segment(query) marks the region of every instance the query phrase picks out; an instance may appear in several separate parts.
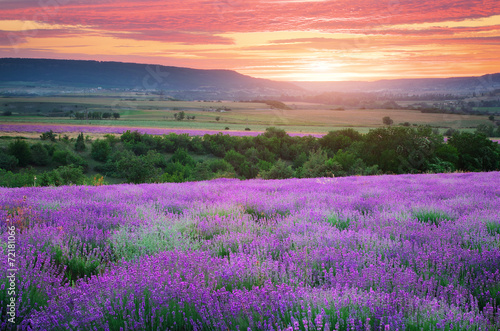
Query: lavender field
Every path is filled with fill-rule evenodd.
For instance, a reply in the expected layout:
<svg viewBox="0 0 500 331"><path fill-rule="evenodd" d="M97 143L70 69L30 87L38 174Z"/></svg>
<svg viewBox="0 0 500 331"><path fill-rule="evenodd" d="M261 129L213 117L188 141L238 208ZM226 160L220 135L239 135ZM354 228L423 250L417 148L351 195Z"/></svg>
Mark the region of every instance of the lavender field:
<svg viewBox="0 0 500 331"><path fill-rule="evenodd" d="M496 330L500 327L500 176L498 172L427 175L411 175L283 180L279 181L220 179L215 181L177 184L157 184L0 189L0 214L2 218L2 256L7 256L8 224L16 226L17 322L22 329L43 330ZM1 329L16 329L7 319L7 278L3 276L0 291ZM8 270L7 259L2 258L2 271Z"/></svg>

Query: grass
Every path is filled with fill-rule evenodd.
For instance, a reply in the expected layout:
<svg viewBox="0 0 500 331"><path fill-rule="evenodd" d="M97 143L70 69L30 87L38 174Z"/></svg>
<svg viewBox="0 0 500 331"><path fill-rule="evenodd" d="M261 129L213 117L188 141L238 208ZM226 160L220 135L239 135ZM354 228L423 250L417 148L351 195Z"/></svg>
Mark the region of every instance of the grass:
<svg viewBox="0 0 500 331"><path fill-rule="evenodd" d="M433 210L418 210L413 213L413 215L419 222L424 223L431 224L437 226L444 221L451 221L455 218L441 211Z"/></svg>

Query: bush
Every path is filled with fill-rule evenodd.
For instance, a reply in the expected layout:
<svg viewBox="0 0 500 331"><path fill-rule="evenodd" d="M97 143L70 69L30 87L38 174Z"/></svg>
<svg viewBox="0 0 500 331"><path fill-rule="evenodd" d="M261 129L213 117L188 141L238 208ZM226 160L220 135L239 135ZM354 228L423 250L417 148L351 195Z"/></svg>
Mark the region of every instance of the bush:
<svg viewBox="0 0 500 331"><path fill-rule="evenodd" d="M384 116L386 117L383 117L382 122L383 120L383 124L387 125L391 125L393 124L393 120L388 116Z"/></svg>
<svg viewBox="0 0 500 331"><path fill-rule="evenodd" d="M457 149L459 158L458 165L460 169L468 171L489 171L498 170L500 163L500 151L498 143L490 141L484 134L476 132L474 134L466 132L456 133L449 139L448 143Z"/></svg>
<svg viewBox="0 0 500 331"><path fill-rule="evenodd" d="M69 152L65 150L58 150L54 151L52 159L53 159L53 161L58 163L61 165L67 165L68 163L68 159Z"/></svg>
<svg viewBox="0 0 500 331"><path fill-rule="evenodd" d="M35 171L31 169L23 169L18 173L13 173L4 169L0 169L0 186L3 187L10 187L8 188L34 186Z"/></svg>
<svg viewBox="0 0 500 331"><path fill-rule="evenodd" d="M75 144L75 151L80 152L84 151L86 149L84 135L83 137L83 133L80 133L78 136L77 140Z"/></svg>
<svg viewBox="0 0 500 331"><path fill-rule="evenodd" d="M16 139L15 141L9 144L8 149L8 154L12 155L13 156L18 159L18 164L20 167L24 167L31 163L32 158L31 151L31 150L27 142L23 141L19 139Z"/></svg>
<svg viewBox="0 0 500 331"><path fill-rule="evenodd" d="M2 151L0 151L0 169L9 170L14 170L15 168L18 164L18 159L15 157L11 155L7 154Z"/></svg>
<svg viewBox="0 0 500 331"><path fill-rule="evenodd" d="M97 139L93 144L92 142L91 151L91 155L94 160L102 162L106 162L106 161L109 156L111 152L111 148L107 140L105 140Z"/></svg>
<svg viewBox="0 0 500 331"><path fill-rule="evenodd" d="M308 178L315 177L319 177L332 176L328 169L326 163L328 159L326 152L320 149L311 152L308 160L304 164L302 168L303 170L303 176Z"/></svg>
<svg viewBox="0 0 500 331"><path fill-rule="evenodd" d="M272 168L268 171L263 171L261 175L262 175L262 178L267 179L285 179L293 177L294 173L291 166L287 165L285 162L280 159L272 166Z"/></svg>
<svg viewBox="0 0 500 331"><path fill-rule="evenodd" d="M72 153L68 153L67 160L68 165L72 165L76 167L81 167L84 172L86 172L88 169L88 163L85 159L78 155Z"/></svg>
<svg viewBox="0 0 500 331"><path fill-rule="evenodd" d="M7 110L5 111L3 111L2 115L5 116L11 116L12 114L12 112Z"/></svg>
<svg viewBox="0 0 500 331"><path fill-rule="evenodd" d="M45 132L40 135L41 140L49 140L53 142L57 141L56 140L56 136L53 132L52 130Z"/></svg>
<svg viewBox="0 0 500 331"><path fill-rule="evenodd" d="M223 159L215 159L207 162L211 172L216 173L233 173L235 172L234 168L230 163Z"/></svg>
<svg viewBox="0 0 500 331"><path fill-rule="evenodd" d="M188 154L186 150L181 148L181 149L176 150L172 157L170 158L169 162L174 163L179 163L185 166L193 166L196 164L192 157Z"/></svg>
<svg viewBox="0 0 500 331"><path fill-rule="evenodd" d="M38 143L31 146L32 162L35 165L40 166L44 166L49 164L50 163L50 159L49 154L45 146L40 143Z"/></svg>

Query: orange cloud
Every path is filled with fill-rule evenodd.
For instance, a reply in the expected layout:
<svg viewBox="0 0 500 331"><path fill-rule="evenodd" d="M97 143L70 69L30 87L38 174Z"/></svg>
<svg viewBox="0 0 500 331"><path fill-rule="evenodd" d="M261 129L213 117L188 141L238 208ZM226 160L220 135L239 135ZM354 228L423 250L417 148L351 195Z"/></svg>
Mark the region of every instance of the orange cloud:
<svg viewBox="0 0 500 331"><path fill-rule="evenodd" d="M12 0L1 2L0 22L17 22L14 29L0 26L0 56L75 58L146 62L202 68L235 69L243 73L265 78L294 79L365 79L385 78L394 75L422 75L445 76L488 73L500 67L497 59L500 30L500 7L497 0L358 0L315 1L297 0L218 0L148 1L126 0L85 1L81 0ZM436 61L444 66L436 70ZM453 67L448 63L460 63Z"/></svg>

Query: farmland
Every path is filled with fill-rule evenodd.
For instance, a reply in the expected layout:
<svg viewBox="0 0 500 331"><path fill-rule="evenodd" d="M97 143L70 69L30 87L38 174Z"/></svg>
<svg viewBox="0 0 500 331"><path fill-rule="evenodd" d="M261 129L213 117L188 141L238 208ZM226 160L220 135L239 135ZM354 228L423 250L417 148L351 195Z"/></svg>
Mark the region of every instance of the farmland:
<svg viewBox="0 0 500 331"><path fill-rule="evenodd" d="M243 131L248 127L253 131L262 131L271 126L281 127L288 132L305 133L325 133L333 129L352 127L365 134L369 129L383 126L382 117L389 116L394 120L394 124L407 123L411 125L429 125L442 129L451 127L461 129L474 128L478 125L489 123L487 115L469 115L422 113L418 110L398 109L376 109L342 108L335 105L327 105L299 102L289 102L285 105L291 109L282 109L274 108L264 103L251 102L209 101L180 101L160 100L156 97L127 97L122 95L118 97L69 97L3 98L0 103L0 111L10 111L13 115L0 118L2 122L57 124L88 124L104 126L151 127L174 129L223 130L228 126L230 130ZM106 112L111 111L120 113L120 120L77 121L66 116L76 112L93 112ZM195 116L194 120L177 121L173 115L183 110L187 116Z"/></svg>
<svg viewBox="0 0 500 331"><path fill-rule="evenodd" d="M2 228L2 253L7 257L8 226L15 227L17 324L37 330L464 330L496 330L500 324L500 177L498 172L425 175L404 175L334 178L292 179L278 181L222 179L197 183L54 187L40 188L0 189ZM3 277L0 291L2 330L7 327L8 278ZM7 259L2 259L3 270L9 269Z"/></svg>

